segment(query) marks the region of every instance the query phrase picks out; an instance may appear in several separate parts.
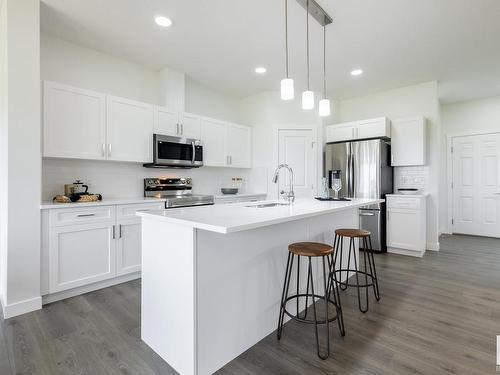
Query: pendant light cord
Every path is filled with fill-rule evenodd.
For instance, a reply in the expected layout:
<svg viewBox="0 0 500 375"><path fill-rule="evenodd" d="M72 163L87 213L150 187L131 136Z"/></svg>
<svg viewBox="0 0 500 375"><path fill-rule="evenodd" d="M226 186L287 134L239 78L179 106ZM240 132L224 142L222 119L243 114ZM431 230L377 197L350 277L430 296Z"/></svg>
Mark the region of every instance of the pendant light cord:
<svg viewBox="0 0 500 375"><path fill-rule="evenodd" d="M323 68L324 92L324 99L326 99L327 84L326 79L326 25L324 25L323 28Z"/></svg>
<svg viewBox="0 0 500 375"><path fill-rule="evenodd" d="M286 64L285 68L286 72L286 78L289 78L289 56L288 37L288 0L285 0L285 48Z"/></svg>
<svg viewBox="0 0 500 375"><path fill-rule="evenodd" d="M307 40L306 45L307 65L307 89L309 92L310 86L310 75L309 48L309 0L307 0L306 3L306 38Z"/></svg>

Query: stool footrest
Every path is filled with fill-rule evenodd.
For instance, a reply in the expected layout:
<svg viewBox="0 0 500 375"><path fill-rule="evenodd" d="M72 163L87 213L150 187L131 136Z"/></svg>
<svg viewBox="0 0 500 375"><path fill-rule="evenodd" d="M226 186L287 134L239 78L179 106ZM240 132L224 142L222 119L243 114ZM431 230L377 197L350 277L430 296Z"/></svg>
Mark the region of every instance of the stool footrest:
<svg viewBox="0 0 500 375"><path fill-rule="evenodd" d="M326 324L326 319L316 321L308 319L301 318L296 315L291 314L286 308L286 304L288 301L296 299L302 297L308 297L312 298L314 296L311 294L302 294L298 294L290 296L285 300L284 313L294 320L300 322L310 324ZM339 316L338 311L341 311L341 307L337 305L334 301L329 298L328 302L335 307L337 313L333 317L328 319L329 323L337 320ZM324 301L324 296L319 295L315 294L314 297L320 299L318 300Z"/></svg>

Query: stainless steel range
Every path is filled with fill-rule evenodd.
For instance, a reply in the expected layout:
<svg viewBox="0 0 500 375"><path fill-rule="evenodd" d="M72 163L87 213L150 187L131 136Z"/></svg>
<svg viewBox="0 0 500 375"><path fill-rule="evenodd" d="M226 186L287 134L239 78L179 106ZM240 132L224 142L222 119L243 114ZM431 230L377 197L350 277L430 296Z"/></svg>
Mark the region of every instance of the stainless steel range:
<svg viewBox="0 0 500 375"><path fill-rule="evenodd" d="M161 198L166 199L165 206L166 209L172 208L183 207L209 205L214 205L214 196L210 195L198 195L192 194L192 178L144 178L144 196L146 197Z"/></svg>

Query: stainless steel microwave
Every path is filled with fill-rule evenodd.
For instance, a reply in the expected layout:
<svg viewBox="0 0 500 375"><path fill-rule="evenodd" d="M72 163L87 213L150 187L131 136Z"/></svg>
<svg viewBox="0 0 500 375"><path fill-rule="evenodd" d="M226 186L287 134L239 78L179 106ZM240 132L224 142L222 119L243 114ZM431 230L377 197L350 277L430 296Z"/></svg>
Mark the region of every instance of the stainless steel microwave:
<svg viewBox="0 0 500 375"><path fill-rule="evenodd" d="M146 167L156 167L191 168L195 168L203 166L203 146L200 140L172 136L168 136L157 134L153 134L153 163L143 165Z"/></svg>

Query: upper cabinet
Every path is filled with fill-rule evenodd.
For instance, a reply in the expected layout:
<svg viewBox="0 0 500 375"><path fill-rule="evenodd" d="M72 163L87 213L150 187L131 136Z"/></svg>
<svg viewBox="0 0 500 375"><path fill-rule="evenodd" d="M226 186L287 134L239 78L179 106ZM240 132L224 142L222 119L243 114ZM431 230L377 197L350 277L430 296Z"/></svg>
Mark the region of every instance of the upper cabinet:
<svg viewBox="0 0 500 375"><path fill-rule="evenodd" d="M107 141L108 139L107 155L109 160L137 162L152 162L152 141L154 113L152 105L118 97L107 95Z"/></svg>
<svg viewBox="0 0 500 375"><path fill-rule="evenodd" d="M206 118L192 113L172 111L168 108L51 82L45 81L43 87L43 157L50 157L107 160L147 163L152 162L152 137L154 133L201 140L204 146L204 165L209 166L244 168L251 168L251 128L215 119Z"/></svg>
<svg viewBox="0 0 500 375"><path fill-rule="evenodd" d="M392 121L391 156L391 166L418 166L426 164L426 120L422 117L415 117L411 118L397 119Z"/></svg>
<svg viewBox="0 0 500 375"><path fill-rule="evenodd" d="M100 93L45 81L43 88L43 145L43 156L48 157L78 158L87 159L105 159L106 139L106 95Z"/></svg>
<svg viewBox="0 0 500 375"><path fill-rule="evenodd" d="M227 124L227 144L228 162L231 167L242 168L251 168L251 146L252 142L251 135L251 127L233 124Z"/></svg>
<svg viewBox="0 0 500 375"><path fill-rule="evenodd" d="M326 127L326 143L355 140L358 139L381 138L391 138L391 128L389 119L383 117L373 119L330 125Z"/></svg>

